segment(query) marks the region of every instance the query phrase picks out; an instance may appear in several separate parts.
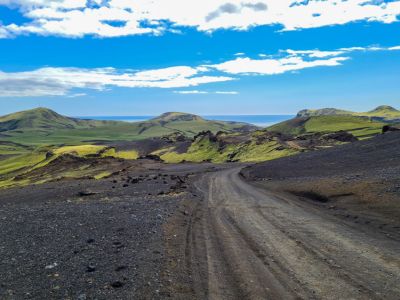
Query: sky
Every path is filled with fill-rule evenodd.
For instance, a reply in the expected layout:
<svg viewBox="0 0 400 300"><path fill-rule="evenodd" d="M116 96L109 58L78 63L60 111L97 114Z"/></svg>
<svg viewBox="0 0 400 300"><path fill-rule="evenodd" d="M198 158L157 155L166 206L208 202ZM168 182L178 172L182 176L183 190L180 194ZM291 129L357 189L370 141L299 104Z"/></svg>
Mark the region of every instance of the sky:
<svg viewBox="0 0 400 300"><path fill-rule="evenodd" d="M65 115L78 116L104 116L155 115L168 111L180 111L205 115L294 114L301 109L331 107L360 111L367 111L383 104L400 107L400 0L201 0L0 0L0 114L39 107L47 107Z"/></svg>

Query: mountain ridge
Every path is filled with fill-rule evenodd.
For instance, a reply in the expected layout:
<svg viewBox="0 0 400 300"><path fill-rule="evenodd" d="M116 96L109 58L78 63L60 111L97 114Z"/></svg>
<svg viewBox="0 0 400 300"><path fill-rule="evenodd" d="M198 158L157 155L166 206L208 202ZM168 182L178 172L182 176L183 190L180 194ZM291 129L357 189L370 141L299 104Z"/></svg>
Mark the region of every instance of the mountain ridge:
<svg viewBox="0 0 400 300"><path fill-rule="evenodd" d="M17 112L0 117L0 132L10 141L21 143L27 142L35 144L49 144L72 143L82 142L90 140L131 140L155 137L158 137L178 132L189 137L193 136L202 131L209 130L215 133L219 131L234 132L244 132L258 129L258 127L247 123L207 120L199 116L193 114L177 112L168 112L147 121L138 122L108 121L81 119L64 116L48 108L38 108L29 110Z"/></svg>
<svg viewBox="0 0 400 300"><path fill-rule="evenodd" d="M388 105L381 105L371 110L366 112L356 112L345 110L333 108L311 109L304 109L298 112L296 116L298 118L312 117L319 116L345 115L351 116L368 117L374 120L385 122L400 122L400 111L393 107Z"/></svg>

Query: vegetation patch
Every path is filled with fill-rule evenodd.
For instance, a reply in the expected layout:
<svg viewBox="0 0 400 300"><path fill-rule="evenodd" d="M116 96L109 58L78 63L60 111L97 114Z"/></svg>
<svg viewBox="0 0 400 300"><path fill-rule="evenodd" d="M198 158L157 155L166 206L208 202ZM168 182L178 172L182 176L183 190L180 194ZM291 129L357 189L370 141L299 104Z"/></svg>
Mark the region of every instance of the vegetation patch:
<svg viewBox="0 0 400 300"><path fill-rule="evenodd" d="M139 153L135 150L118 151L114 148L109 148L111 149L108 149L102 153L102 157L111 157L124 159L128 159L133 160L138 158L139 157Z"/></svg>
<svg viewBox="0 0 400 300"><path fill-rule="evenodd" d="M46 153L41 151L33 151L33 152L12 157L1 161L0 168L0 177L3 175L16 172L17 171L25 170L33 167L46 159Z"/></svg>
<svg viewBox="0 0 400 300"><path fill-rule="evenodd" d="M321 116L302 117L282 122L267 128L268 131L278 132L283 134L296 135L311 133L326 133L342 131L348 132L361 139L368 138L381 133L383 127L385 123L372 120L371 118L348 115L319 115Z"/></svg>
<svg viewBox="0 0 400 300"><path fill-rule="evenodd" d="M294 149L284 148L283 146L275 141L271 141L260 144L253 142L246 146L241 148L238 152L233 158L243 162L258 162L271 160L299 153Z"/></svg>
<svg viewBox="0 0 400 300"><path fill-rule="evenodd" d="M105 146L91 145L80 145L76 146L66 146L58 148L53 151L53 153L57 155L68 154L74 154L80 156L85 156L90 155L97 154L104 149L105 149Z"/></svg>

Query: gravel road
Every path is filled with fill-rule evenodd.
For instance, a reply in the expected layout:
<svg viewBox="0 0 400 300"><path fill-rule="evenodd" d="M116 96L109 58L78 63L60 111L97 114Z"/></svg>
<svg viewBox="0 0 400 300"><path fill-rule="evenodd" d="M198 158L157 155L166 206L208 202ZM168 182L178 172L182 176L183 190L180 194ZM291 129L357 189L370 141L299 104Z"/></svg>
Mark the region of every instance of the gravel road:
<svg viewBox="0 0 400 300"><path fill-rule="evenodd" d="M206 200L193 207L186 239L186 261L194 279L194 291L199 299L211 299L400 299L400 242L379 234L365 230L359 226L352 226L340 219L325 213L319 208L302 201L287 199L246 183L239 174L239 167L204 175L196 184L203 193Z"/></svg>

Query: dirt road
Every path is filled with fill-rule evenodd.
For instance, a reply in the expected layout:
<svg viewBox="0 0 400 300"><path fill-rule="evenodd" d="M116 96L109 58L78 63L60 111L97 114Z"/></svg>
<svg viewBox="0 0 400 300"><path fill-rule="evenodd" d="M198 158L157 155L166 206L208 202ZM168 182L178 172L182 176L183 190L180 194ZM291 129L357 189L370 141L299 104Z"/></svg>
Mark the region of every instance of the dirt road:
<svg viewBox="0 0 400 300"><path fill-rule="evenodd" d="M187 234L187 264L193 275L195 293L199 298L218 299L400 299L400 242L385 236L372 233L325 214L316 207L300 201L286 199L255 187L243 181L239 174L240 169L234 168L204 175L197 183L197 188L203 192L205 199L194 209Z"/></svg>

